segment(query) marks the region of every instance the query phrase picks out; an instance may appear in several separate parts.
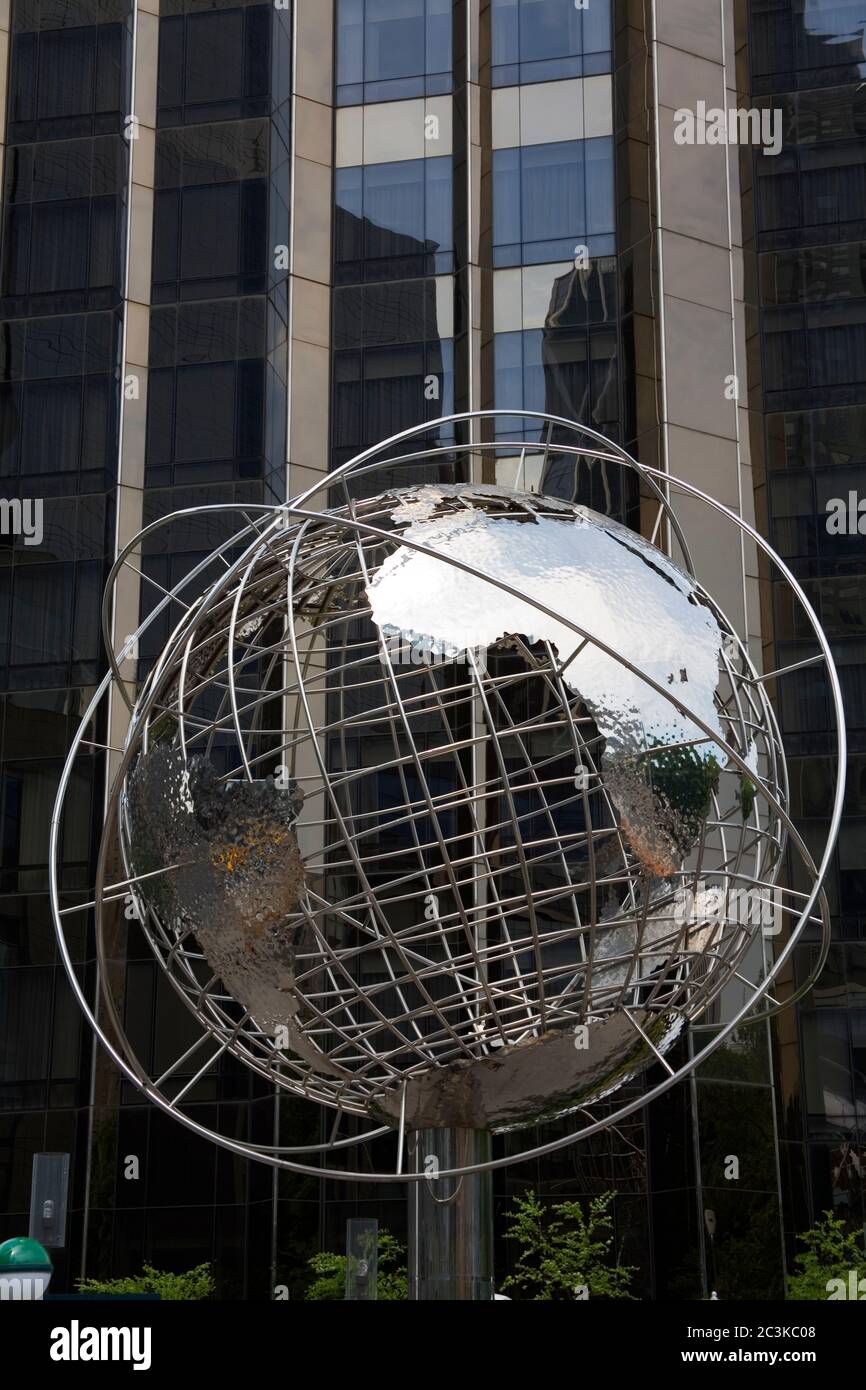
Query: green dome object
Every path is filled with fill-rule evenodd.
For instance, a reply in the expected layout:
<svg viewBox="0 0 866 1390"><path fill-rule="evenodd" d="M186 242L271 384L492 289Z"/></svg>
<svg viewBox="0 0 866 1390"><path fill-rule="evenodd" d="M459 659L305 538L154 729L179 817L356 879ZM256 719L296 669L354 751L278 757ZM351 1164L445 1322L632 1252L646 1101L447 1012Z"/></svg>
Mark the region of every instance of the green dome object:
<svg viewBox="0 0 866 1390"><path fill-rule="evenodd" d="M13 1237L0 1244L0 1270L14 1270L21 1273L53 1271L53 1265L47 1251L39 1242L26 1237Z"/></svg>

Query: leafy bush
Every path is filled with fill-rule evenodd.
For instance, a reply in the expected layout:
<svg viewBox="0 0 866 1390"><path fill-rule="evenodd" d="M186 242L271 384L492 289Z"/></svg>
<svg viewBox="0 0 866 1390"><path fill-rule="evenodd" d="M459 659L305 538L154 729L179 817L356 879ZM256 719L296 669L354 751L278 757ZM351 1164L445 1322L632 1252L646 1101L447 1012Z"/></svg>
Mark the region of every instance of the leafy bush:
<svg viewBox="0 0 866 1390"><path fill-rule="evenodd" d="M618 1267L609 1261L613 1239L613 1221L609 1209L615 1194L610 1192L591 1200L586 1213L578 1201L569 1201L550 1206L542 1204L534 1191L530 1191L507 1215L511 1222L504 1236L522 1247L512 1274L502 1283L501 1292L516 1294L519 1299L565 1301L587 1297L605 1299L631 1299L629 1288L635 1267Z"/></svg>
<svg viewBox="0 0 866 1390"><path fill-rule="evenodd" d="M408 1295L408 1281L404 1246L384 1228L378 1234L377 1300L395 1301L406 1300ZM305 1299L309 1301L340 1300L345 1299L345 1289L347 1256L326 1252L316 1255L307 1262L316 1277L306 1290Z"/></svg>
<svg viewBox="0 0 866 1390"><path fill-rule="evenodd" d="M87 1279L77 1281L77 1287L80 1293L101 1294L158 1294L162 1300L203 1300L213 1296L214 1282L210 1263L204 1263L181 1274L158 1270L146 1263L140 1275L107 1280Z"/></svg>
<svg viewBox="0 0 866 1390"><path fill-rule="evenodd" d="M847 1289L850 1270L856 1271L857 1280L866 1278L866 1262L862 1242L862 1233L846 1233L844 1221L827 1211L822 1220L809 1230L799 1235L797 1239L806 1249L795 1256L795 1272L788 1277L788 1299L796 1301L827 1301L829 1294L827 1283L833 1279L843 1279Z"/></svg>

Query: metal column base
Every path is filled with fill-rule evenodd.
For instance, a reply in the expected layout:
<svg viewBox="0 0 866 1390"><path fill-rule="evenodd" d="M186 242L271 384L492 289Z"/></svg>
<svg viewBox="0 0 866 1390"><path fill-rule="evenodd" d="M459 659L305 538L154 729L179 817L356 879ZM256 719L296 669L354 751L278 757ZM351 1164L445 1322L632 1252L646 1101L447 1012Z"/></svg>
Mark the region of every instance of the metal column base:
<svg viewBox="0 0 866 1390"><path fill-rule="evenodd" d="M424 1301L490 1301L493 1297L492 1173L469 1174L457 1179L436 1179L436 1172L487 1161L491 1158L491 1135L488 1131L452 1128L418 1130L408 1136L408 1147L413 1171L427 1174L427 1180L409 1185L409 1299Z"/></svg>

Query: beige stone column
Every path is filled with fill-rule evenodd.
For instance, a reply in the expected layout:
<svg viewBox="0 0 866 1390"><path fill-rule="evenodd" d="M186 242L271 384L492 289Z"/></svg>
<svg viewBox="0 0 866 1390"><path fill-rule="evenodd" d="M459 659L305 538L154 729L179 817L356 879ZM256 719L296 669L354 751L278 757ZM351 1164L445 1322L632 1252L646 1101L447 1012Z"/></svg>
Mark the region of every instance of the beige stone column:
<svg viewBox="0 0 866 1390"><path fill-rule="evenodd" d="M135 0L130 106L126 123L130 160L127 193L126 251L123 278L123 305L122 352L119 391L119 428L115 556L142 527L147 411L156 120L159 0ZM139 626L141 582L138 575L142 557L135 551L117 578L112 623L112 644L116 653ZM108 744L117 749L122 745L127 723L127 709L120 692L113 690L111 696ZM135 652L120 666L130 694L134 696ZM110 766L116 765L116 755L111 755Z"/></svg>
<svg viewBox="0 0 866 1390"><path fill-rule="evenodd" d="M702 100L708 109L735 110L738 106L733 0L656 0L648 39L652 58L655 178L653 192L653 216L656 245L656 327L660 373L660 460L668 471L708 493L754 524L754 500L747 413L748 401L739 153L737 145L676 142L677 111L694 110ZM676 507L687 533L701 537L694 554L699 578L720 603L740 633L749 635L753 659L761 658L757 558L754 545L736 537L729 526L714 519L703 503L680 497Z"/></svg>
<svg viewBox="0 0 866 1390"><path fill-rule="evenodd" d="M330 377L334 118L333 99L334 5L315 0L296 0L294 18L291 179L289 371L287 490L290 497L299 494L328 472L330 448Z"/></svg>

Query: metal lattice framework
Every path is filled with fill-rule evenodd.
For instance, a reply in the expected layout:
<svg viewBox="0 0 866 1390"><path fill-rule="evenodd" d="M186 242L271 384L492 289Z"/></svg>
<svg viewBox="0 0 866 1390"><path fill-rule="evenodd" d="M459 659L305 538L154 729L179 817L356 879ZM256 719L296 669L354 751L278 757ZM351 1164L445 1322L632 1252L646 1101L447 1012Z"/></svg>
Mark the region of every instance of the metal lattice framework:
<svg viewBox="0 0 866 1390"><path fill-rule="evenodd" d="M839 685L826 640L801 587L763 539L737 515L695 488L641 465L590 429L548 416L523 415L542 443L473 437L516 417L482 411L417 427L366 452L284 507L204 507L156 521L118 554L105 595L106 632L117 578L162 526L185 516L219 520L226 538L169 591L162 589L135 642L169 618L169 634L133 701L117 653L83 720L63 775L52 824L51 893L60 950L82 1010L123 1072L169 1114L228 1149L293 1171L327 1175L314 1157L397 1129L395 1172L332 1174L382 1182L418 1177L402 1170L406 1127L463 1122L504 1130L571 1113L573 1132L523 1152L536 1157L612 1125L675 1083L740 1028L783 1008L772 986L810 922L822 927L821 971L829 938L829 911L822 887L841 819L846 745ZM550 457L635 476L657 514L637 559L669 584L665 552L650 549L663 536L724 641L712 720L623 649L629 626L599 634L583 615L510 578L423 539L419 514L447 527L518 528L587 523L586 510L525 490L441 481L509 468L520 482L532 457L544 472ZM814 638L815 655L784 671L761 674L729 619L697 582L675 505L680 496L705 505L724 544L747 537L782 577ZM766 688L804 665L822 672L837 721L837 774L834 810L819 864L790 821L784 746ZM227 1053L284 1092L310 1098L335 1112L331 1141L312 1148L259 1147L202 1126L183 1101ZM164 973L197 1022L197 1042L156 1077L140 1061L126 1031L105 938L120 903L138 921ZM516 611L521 620L482 650L377 617L373 606L384 577L407 560L443 565ZM113 750L93 899L84 906L60 901L60 846L77 760L92 756L99 716L112 698L125 700L131 713L124 748ZM668 706L680 735L615 760L598 712L569 677L571 659L591 648ZM66 943L66 922L92 907L106 1023L98 1022ZM720 992L736 980L747 998L720 1027L696 1036L691 1060L674 1070L665 1055L687 1022L717 1022ZM639 1098L593 1110L654 1061L662 1074ZM457 427L470 441L430 445L432 432ZM773 921L775 961L765 961L762 932ZM373 1120L372 1128L340 1136L348 1117ZM694 777L707 797L695 814Z"/></svg>

